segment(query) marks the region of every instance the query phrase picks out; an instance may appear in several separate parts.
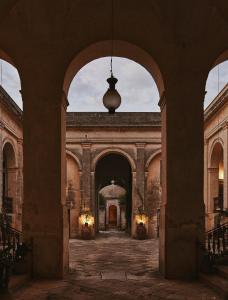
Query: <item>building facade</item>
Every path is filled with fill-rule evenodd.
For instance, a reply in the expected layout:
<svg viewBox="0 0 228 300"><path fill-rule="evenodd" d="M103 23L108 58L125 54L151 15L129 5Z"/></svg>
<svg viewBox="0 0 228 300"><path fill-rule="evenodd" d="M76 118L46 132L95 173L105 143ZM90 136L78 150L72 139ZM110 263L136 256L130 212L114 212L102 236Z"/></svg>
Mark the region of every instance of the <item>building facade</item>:
<svg viewBox="0 0 228 300"><path fill-rule="evenodd" d="M161 122L159 113L118 113L111 115L104 113L67 113L67 124L66 147L67 151L68 181L73 182L74 189L78 192L78 207L81 206L81 212L84 211L90 212L95 218L95 232L98 231L99 215L98 198L100 190L110 184L111 180L114 180L127 191L127 204L126 212L128 216L127 226L132 235L135 236L136 228L135 224L136 222L135 217L139 213L139 209L143 209L149 217L148 225L146 224L149 236L156 236L157 229L152 229L157 211L157 207L152 210L153 202L153 197L160 195L153 192L156 186L160 186L161 135ZM74 225L76 212L72 211L71 216L71 229ZM69 176L73 172L70 168L74 168L74 174L78 174L78 179ZM80 233L76 230L71 232L71 237L80 235ZM71 167L68 165L71 159ZM149 224L153 224L152 228Z"/></svg>
<svg viewBox="0 0 228 300"><path fill-rule="evenodd" d="M66 202L68 213L68 220L70 224L70 234L72 238L81 236L82 225L80 220L83 213L90 214L93 219L92 226L94 235L100 230L108 229L110 218L118 228L126 230L134 237L136 233L136 227L138 215L143 212L147 217L146 222L146 227L149 238L159 236L159 222L161 198L161 122L160 113L118 113L111 115L104 113L68 113L66 123L67 128L66 135L66 154L67 168L66 191ZM204 197L206 221L206 231L217 225L227 221L228 198L228 86L227 84L204 112ZM13 227L21 230L22 218L23 188L23 157L22 112L19 108L4 90L0 87L0 99L1 113L0 117L1 143L1 197L3 206L6 210ZM104 208L100 203L100 192L110 185L113 179L115 184L126 191L125 203L121 207L120 203L121 197L106 197Z"/></svg>
<svg viewBox="0 0 228 300"><path fill-rule="evenodd" d="M224 88L210 104L205 111L204 132L204 196L206 216L206 229L208 230L218 225L228 221L228 147L228 83Z"/></svg>
<svg viewBox="0 0 228 300"><path fill-rule="evenodd" d="M1 150L0 155L0 203L1 209L6 210L9 220L14 228L21 230L22 228L22 215L23 193L23 145L22 122L22 112L20 109L0 85L0 146Z"/></svg>

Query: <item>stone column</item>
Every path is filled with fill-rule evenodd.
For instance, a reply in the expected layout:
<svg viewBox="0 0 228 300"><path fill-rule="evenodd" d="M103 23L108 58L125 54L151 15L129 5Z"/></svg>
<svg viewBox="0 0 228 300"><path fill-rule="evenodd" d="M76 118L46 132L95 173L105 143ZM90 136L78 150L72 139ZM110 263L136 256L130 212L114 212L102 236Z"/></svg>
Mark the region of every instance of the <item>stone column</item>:
<svg viewBox="0 0 228 300"><path fill-rule="evenodd" d="M208 211L208 200L209 202L208 195L208 141L206 138L204 141L204 202L206 210L207 213Z"/></svg>
<svg viewBox="0 0 228 300"><path fill-rule="evenodd" d="M26 243L32 243L31 270L33 276L41 278L62 278L68 270L69 262L68 250L69 230L69 226L67 217L66 198L66 157L65 148L66 122L65 117L66 113L67 99L65 95L62 91L62 79L56 74L55 69L50 64L51 58L50 56L45 60L44 55L41 62L38 57L29 61L29 57L25 60L27 64L25 69L22 73L22 94L24 105L23 118L24 170L24 191L23 214L23 238Z"/></svg>
<svg viewBox="0 0 228 300"><path fill-rule="evenodd" d="M90 203L91 210L95 216L96 212L97 214L97 201L95 193L95 172L90 172L91 178L90 177L91 183L91 189L90 194L91 196Z"/></svg>
<svg viewBox="0 0 228 300"><path fill-rule="evenodd" d="M148 171L145 171L144 176L144 204L146 209L148 210L148 199L147 195L148 187L148 181L147 183L148 177Z"/></svg>
<svg viewBox="0 0 228 300"><path fill-rule="evenodd" d="M22 139L18 139L17 143L18 145L18 160L17 179L17 217L18 223L17 221L17 226L19 230L22 230L22 212L23 194L23 141Z"/></svg>
<svg viewBox="0 0 228 300"><path fill-rule="evenodd" d="M93 213L95 220L95 232L98 233L99 229L99 213L98 208L99 206L97 197L95 189L95 172L92 172L91 170L91 180L91 194L90 192L91 198L90 204L91 206L91 210Z"/></svg>
<svg viewBox="0 0 228 300"><path fill-rule="evenodd" d="M167 81L166 91L163 95L160 100L162 123L162 200L160 222L160 252L159 263L161 272L166 278L177 279L193 278L197 276L201 258L200 244L204 245L204 214L203 191L203 144L204 122L203 105L204 93L203 86L194 76L189 79L189 75L181 72L181 76Z"/></svg>
<svg viewBox="0 0 228 300"><path fill-rule="evenodd" d="M142 207L144 210L144 205L145 187L145 174L144 170L145 166L145 152L144 154L145 143L136 143L137 152L136 171L136 177L137 195L137 201L138 199L137 207L143 206Z"/></svg>
<svg viewBox="0 0 228 300"><path fill-rule="evenodd" d="M228 124L227 122L224 128L224 134L223 132L224 138L224 147L223 151L224 155L224 209L228 209Z"/></svg>
<svg viewBox="0 0 228 300"><path fill-rule="evenodd" d="M79 203L80 211L81 211L83 207L82 196L82 187L83 189L82 184L82 172L80 169L79 174L79 195L80 205Z"/></svg>
<svg viewBox="0 0 228 300"><path fill-rule="evenodd" d="M205 218L206 224L205 222L206 230L206 231L209 230L210 226L210 220L209 203L209 195L208 191L209 187L209 181L208 162L208 140L206 137L204 140L204 196L205 214Z"/></svg>
<svg viewBox="0 0 228 300"><path fill-rule="evenodd" d="M214 198L217 197L218 197L219 193L219 183L218 185L219 179L219 170L220 169L211 167L209 168L208 169L208 210L209 214L213 213L214 211Z"/></svg>
<svg viewBox="0 0 228 300"><path fill-rule="evenodd" d="M92 209L91 204L91 143L82 143L83 154L82 159L82 205L82 209L87 211Z"/></svg>
<svg viewBox="0 0 228 300"><path fill-rule="evenodd" d="M131 226L131 233L132 237L134 237L136 233L135 212L136 213L137 213L138 203L137 188L137 184L136 173L134 170L132 173L132 209ZM128 223L127 225L129 225Z"/></svg>
<svg viewBox="0 0 228 300"><path fill-rule="evenodd" d="M7 196L11 198L12 198L13 209L12 222L12 227L16 229L18 229L18 224L17 220L18 212L18 203L17 184L17 177L18 169L15 165L14 167L8 167L7 171L8 173L8 192Z"/></svg>

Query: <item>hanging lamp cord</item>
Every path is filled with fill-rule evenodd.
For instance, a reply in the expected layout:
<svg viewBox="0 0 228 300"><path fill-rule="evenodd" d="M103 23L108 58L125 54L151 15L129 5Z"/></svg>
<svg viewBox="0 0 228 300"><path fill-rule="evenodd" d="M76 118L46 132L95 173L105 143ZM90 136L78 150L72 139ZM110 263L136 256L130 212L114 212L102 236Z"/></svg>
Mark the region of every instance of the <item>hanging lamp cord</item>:
<svg viewBox="0 0 228 300"><path fill-rule="evenodd" d="M110 63L111 71L110 69L111 74L111 78L113 75L112 65L113 59L113 48L114 40L113 42L114 38L114 0L111 0L111 59Z"/></svg>

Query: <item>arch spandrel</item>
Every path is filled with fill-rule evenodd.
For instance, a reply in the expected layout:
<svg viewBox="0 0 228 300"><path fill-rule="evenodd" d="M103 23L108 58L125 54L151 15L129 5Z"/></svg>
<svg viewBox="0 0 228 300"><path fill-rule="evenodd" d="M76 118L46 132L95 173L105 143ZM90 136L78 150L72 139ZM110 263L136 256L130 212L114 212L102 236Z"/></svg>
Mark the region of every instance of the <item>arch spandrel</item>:
<svg viewBox="0 0 228 300"><path fill-rule="evenodd" d="M161 149L157 149L155 152L150 155L146 162L145 167L145 171L148 172L148 167L149 169L150 164L156 156L161 155Z"/></svg>
<svg viewBox="0 0 228 300"><path fill-rule="evenodd" d="M218 138L214 140L211 146L209 154L209 167L211 168L218 165L218 161L221 159L223 159L224 151L224 147L223 140L220 138Z"/></svg>
<svg viewBox="0 0 228 300"><path fill-rule="evenodd" d="M13 155L13 159L14 163L13 162L15 169L18 165L17 154L17 149L13 140L12 139L7 137L7 138L4 139L2 145L2 150L3 152L5 148L9 146L10 148L10 149L11 154L9 155Z"/></svg>
<svg viewBox="0 0 228 300"><path fill-rule="evenodd" d="M79 172L83 171L82 170L82 164L80 160L75 154L68 150L66 150L66 156L69 155L72 159L73 157L73 159L76 163L78 167Z"/></svg>

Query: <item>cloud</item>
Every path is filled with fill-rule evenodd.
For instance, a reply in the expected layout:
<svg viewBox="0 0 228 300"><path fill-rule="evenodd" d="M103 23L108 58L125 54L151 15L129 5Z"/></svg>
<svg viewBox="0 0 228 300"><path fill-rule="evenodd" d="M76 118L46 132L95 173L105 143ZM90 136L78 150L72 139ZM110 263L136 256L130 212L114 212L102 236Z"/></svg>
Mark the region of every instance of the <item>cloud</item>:
<svg viewBox="0 0 228 300"><path fill-rule="evenodd" d="M156 85L153 79L146 69L145 69L140 65L130 60L122 58L114 57L113 60L113 70L114 76L118 78L118 82L116 87L122 98L122 102L118 111L159 111L158 103L159 97ZM110 58L107 57L95 60L83 67L77 74L71 84L68 97L70 105L67 111L106 111L103 105L102 99L104 94L108 87L107 79L110 75Z"/></svg>
<svg viewBox="0 0 228 300"><path fill-rule="evenodd" d="M3 60L0 60L0 83L7 92L11 97L18 105L21 109L22 107L22 99L20 91L21 90L21 86L20 79L17 69L10 64Z"/></svg>
<svg viewBox="0 0 228 300"><path fill-rule="evenodd" d="M205 96L204 107L206 108L210 103L223 88L228 82L228 61L225 61L211 70L208 77L206 85L206 92L207 92Z"/></svg>
<svg viewBox="0 0 228 300"><path fill-rule="evenodd" d="M113 57L113 73L119 79L116 87L122 98L122 104L117 111L160 111L158 106L159 96L155 82L149 73L145 68L131 60L123 58ZM107 79L110 75L110 57L98 59L86 65L77 73L70 86L68 97L69 103L68 111L106 111L102 101L103 96L108 87ZM21 87L20 80L17 70L11 65L1 59L2 71L2 84L5 89L18 105L22 108L22 101L20 91ZM206 85L205 108L214 98L218 92L218 65L209 73ZM219 65L219 91L228 83L228 61Z"/></svg>

